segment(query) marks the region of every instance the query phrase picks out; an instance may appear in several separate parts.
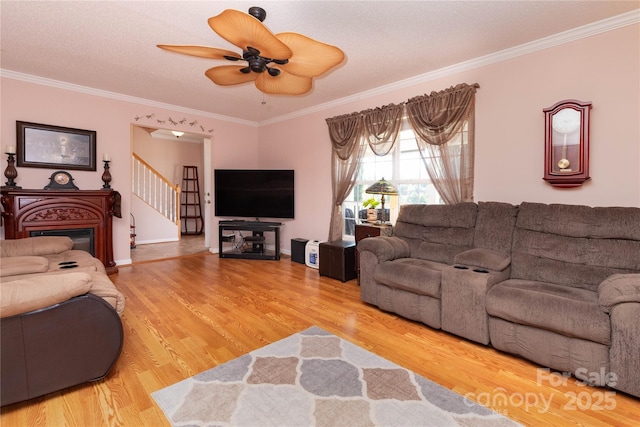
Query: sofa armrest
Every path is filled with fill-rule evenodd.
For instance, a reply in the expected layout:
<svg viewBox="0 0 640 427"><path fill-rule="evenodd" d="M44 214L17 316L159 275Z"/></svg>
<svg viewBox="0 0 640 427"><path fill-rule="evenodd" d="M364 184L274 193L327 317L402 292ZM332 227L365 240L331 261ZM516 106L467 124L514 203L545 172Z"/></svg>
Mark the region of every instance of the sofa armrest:
<svg viewBox="0 0 640 427"><path fill-rule="evenodd" d="M633 302L640 303L640 274L615 274L610 276L601 283L598 288L598 293L599 303L601 307L605 312L609 313L613 308L617 304Z"/></svg>
<svg viewBox="0 0 640 427"><path fill-rule="evenodd" d="M2 361L0 365L0 402L3 406L34 398L90 381L98 380L106 376L117 360L122 350L123 332L121 319L109 304L99 297L91 294L84 294L42 309L0 319L0 357Z"/></svg>
<svg viewBox="0 0 640 427"><path fill-rule="evenodd" d="M405 258L410 256L410 249L408 243L404 240L397 237L378 236L376 237L369 237L358 242L357 250L360 252L367 251L372 252L377 258L379 263L399 258Z"/></svg>
<svg viewBox="0 0 640 427"><path fill-rule="evenodd" d="M93 274L91 286L89 293L100 297L112 306L120 316L124 312L125 304L125 298L123 294L118 291L118 290L106 274Z"/></svg>
<svg viewBox="0 0 640 427"><path fill-rule="evenodd" d="M92 280L90 275L86 273L69 273L57 275L45 275L22 280L17 280L1 283L0 288L0 317L3 318L51 306L67 300L73 297L87 293L91 289Z"/></svg>
<svg viewBox="0 0 640 427"><path fill-rule="evenodd" d="M497 271L502 271L510 265L511 261L511 257L507 254L502 253L494 250L483 248L476 248L464 251L458 254L454 258L454 263L459 264Z"/></svg>
<svg viewBox="0 0 640 427"><path fill-rule="evenodd" d="M73 245L72 239L66 236L38 236L19 239L10 239L0 240L0 257L27 256L37 256L60 253L72 249Z"/></svg>

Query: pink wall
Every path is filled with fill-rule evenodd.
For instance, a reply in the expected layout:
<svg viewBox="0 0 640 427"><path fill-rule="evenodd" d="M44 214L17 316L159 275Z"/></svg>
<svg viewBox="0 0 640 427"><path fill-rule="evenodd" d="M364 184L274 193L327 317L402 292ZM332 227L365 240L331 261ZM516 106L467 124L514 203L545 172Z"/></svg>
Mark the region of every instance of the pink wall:
<svg viewBox="0 0 640 427"><path fill-rule="evenodd" d="M132 125L156 127L164 126L168 128L207 135L212 139L213 167L254 167L257 163L258 127L254 125L221 120L215 117L180 111L174 111L154 106L108 98L98 92L94 95L84 93L73 87L68 89L39 84L3 77L1 81L2 88L1 97L0 144L3 148L7 145L15 145L17 120L97 131L97 148L98 168L97 172L71 171L76 183L80 189L99 189L102 185L102 156L105 152L111 155L112 187L122 194L123 219L114 219L114 258L118 264L130 263L129 233L131 202L131 157ZM17 184L26 189L36 189L43 188L53 170L37 168L18 168ZM187 119L184 125L169 126L168 117ZM213 219L208 229L217 231L217 222ZM3 170L6 163L3 159Z"/></svg>
<svg viewBox="0 0 640 427"><path fill-rule="evenodd" d="M595 205L640 206L640 132L638 118L640 114L640 25L632 25L527 55L462 72L411 87L399 89L327 109L323 111L260 127L260 162L262 166L286 166L296 169L296 220L286 227L283 246L289 248L289 238L327 239L331 199L330 176L330 144L325 118L407 100L411 97L441 90L461 82L480 84L476 100L475 201L493 200L514 203L525 201ZM557 189L542 181L544 154L544 108L568 97L592 102L590 181L575 189Z"/></svg>

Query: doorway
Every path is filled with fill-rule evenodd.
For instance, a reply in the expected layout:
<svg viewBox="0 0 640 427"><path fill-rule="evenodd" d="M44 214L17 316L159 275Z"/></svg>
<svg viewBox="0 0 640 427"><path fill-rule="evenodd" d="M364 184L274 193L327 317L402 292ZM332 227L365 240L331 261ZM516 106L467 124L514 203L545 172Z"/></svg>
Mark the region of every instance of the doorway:
<svg viewBox="0 0 640 427"><path fill-rule="evenodd" d="M211 197L211 140L208 136L191 133L186 133L176 136L169 130L132 125L131 150L165 180L176 186L182 186L183 165L197 165L202 171L200 177L201 183L200 187L204 225L202 235L181 235L182 224L163 217L133 191L131 196L132 232L136 236L132 239L131 258L133 263L174 257L207 251L210 246L209 226ZM135 186L135 171L131 171Z"/></svg>

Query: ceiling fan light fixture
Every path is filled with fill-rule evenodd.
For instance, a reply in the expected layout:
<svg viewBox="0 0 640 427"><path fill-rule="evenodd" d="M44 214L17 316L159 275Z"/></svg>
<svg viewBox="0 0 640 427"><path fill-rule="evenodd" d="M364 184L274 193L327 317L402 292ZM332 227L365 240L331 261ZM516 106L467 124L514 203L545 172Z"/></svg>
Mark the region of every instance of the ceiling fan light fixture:
<svg viewBox="0 0 640 427"><path fill-rule="evenodd" d="M268 63L267 59L260 56L253 56L248 58L248 60L249 66L251 70L257 73L260 73L264 71Z"/></svg>

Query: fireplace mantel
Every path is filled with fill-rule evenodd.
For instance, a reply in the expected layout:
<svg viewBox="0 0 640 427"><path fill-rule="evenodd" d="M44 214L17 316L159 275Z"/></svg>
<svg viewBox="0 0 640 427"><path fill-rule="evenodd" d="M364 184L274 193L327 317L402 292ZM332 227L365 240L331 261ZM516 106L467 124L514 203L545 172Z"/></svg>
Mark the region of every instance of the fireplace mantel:
<svg viewBox="0 0 640 427"><path fill-rule="evenodd" d="M119 207L119 193L111 190L39 190L3 189L1 199L6 239L16 239L29 237L43 231L86 229L93 229L94 240L94 255L104 264L108 274L112 274L118 271L113 258L112 223L113 216L120 216Z"/></svg>

